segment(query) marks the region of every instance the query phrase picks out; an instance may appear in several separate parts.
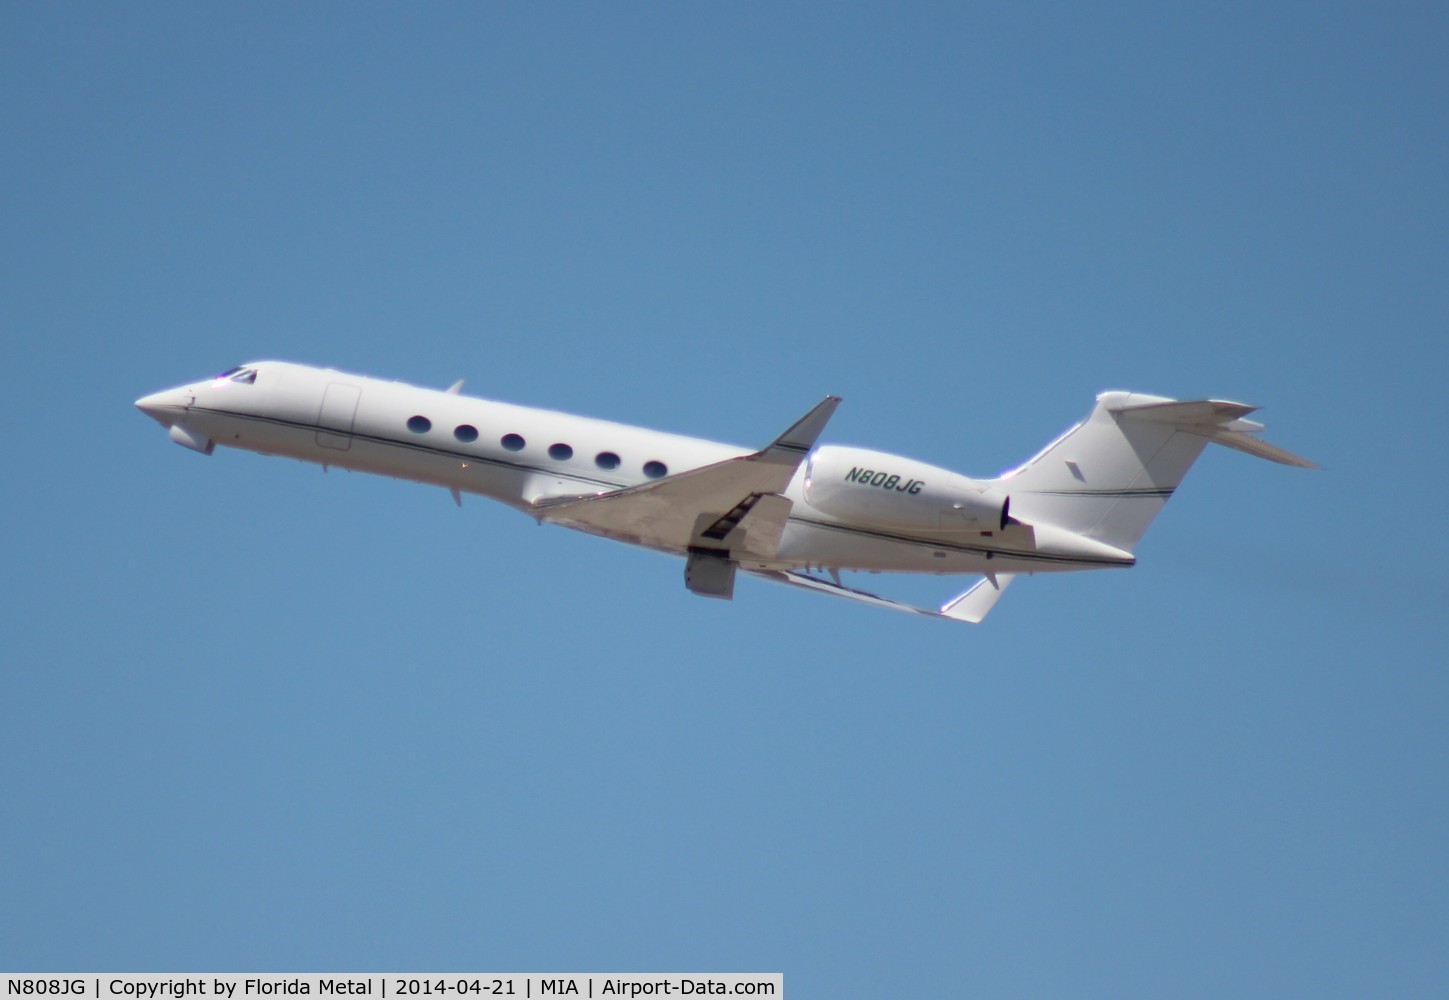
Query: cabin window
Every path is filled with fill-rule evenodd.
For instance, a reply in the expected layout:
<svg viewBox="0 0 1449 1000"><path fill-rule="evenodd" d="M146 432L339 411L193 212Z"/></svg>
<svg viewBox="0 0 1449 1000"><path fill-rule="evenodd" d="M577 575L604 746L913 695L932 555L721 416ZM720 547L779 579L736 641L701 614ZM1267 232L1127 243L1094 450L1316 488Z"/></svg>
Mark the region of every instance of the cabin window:
<svg viewBox="0 0 1449 1000"><path fill-rule="evenodd" d="M548 453L551 458L558 461L564 461L570 459L573 454L573 450L571 446L561 443L555 443L549 447Z"/></svg>
<svg viewBox="0 0 1449 1000"><path fill-rule="evenodd" d="M595 462L598 467L605 470L612 470L616 469L621 465L621 459L617 454L606 451L599 453L596 457Z"/></svg>
<svg viewBox="0 0 1449 1000"><path fill-rule="evenodd" d="M513 432L502 437L500 443L504 449L513 452L522 451L526 443L523 437Z"/></svg>
<svg viewBox="0 0 1449 1000"><path fill-rule="evenodd" d="M473 425L463 424L455 428L454 435L457 440L464 443L471 443L476 441L479 437L479 433Z"/></svg>
<svg viewBox="0 0 1449 1000"><path fill-rule="evenodd" d="M426 416L416 415L409 418L406 424L409 430L419 434L427 433L431 429L432 423Z"/></svg>
<svg viewBox="0 0 1449 1000"><path fill-rule="evenodd" d="M656 460L652 460L645 463L643 467L644 474L651 479L656 479L664 477L668 474L667 466L663 463Z"/></svg>

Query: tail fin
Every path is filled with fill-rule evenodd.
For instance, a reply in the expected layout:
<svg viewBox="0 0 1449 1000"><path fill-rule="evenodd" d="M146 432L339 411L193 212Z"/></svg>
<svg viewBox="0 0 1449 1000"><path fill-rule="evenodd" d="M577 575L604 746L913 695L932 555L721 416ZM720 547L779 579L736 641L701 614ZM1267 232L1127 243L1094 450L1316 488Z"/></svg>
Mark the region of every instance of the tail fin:
<svg viewBox="0 0 1449 1000"><path fill-rule="evenodd" d="M1124 392L1109 392L1099 395L1091 414L1022 466L1001 476L996 485L1009 493L1011 515L1028 523L1045 522L1130 552L1208 443L1215 442L1286 465L1313 468L1315 464L1251 436L1263 426L1241 418L1257 408L1242 404L1216 400L1180 402L1163 397Z"/></svg>

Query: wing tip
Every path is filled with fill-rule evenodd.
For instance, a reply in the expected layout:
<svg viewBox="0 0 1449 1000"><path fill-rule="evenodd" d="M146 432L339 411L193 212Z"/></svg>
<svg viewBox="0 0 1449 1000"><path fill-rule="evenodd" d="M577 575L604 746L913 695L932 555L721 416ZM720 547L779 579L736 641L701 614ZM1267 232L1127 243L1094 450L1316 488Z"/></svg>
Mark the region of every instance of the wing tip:
<svg viewBox="0 0 1449 1000"><path fill-rule="evenodd" d="M1015 574L997 574L993 576L984 577L970 588L942 606L939 613L942 617L973 624L981 623L994 606L1014 578Z"/></svg>

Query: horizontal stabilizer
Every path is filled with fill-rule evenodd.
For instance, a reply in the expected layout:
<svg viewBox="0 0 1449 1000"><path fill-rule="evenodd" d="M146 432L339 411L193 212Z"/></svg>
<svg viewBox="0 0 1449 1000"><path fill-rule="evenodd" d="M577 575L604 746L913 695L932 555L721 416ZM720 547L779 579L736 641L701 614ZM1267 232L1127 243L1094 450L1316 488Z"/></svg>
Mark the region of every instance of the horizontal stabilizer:
<svg viewBox="0 0 1449 1000"><path fill-rule="evenodd" d="M1321 465L1243 432L1223 428L1210 435L1209 439L1214 442L1277 463L1300 468L1321 469Z"/></svg>
<svg viewBox="0 0 1449 1000"><path fill-rule="evenodd" d="M1111 405L1107 408L1113 413L1185 427L1192 425L1216 425L1237 419L1255 411L1258 407L1224 400L1197 400L1193 401L1164 401L1144 403L1126 403Z"/></svg>
<svg viewBox="0 0 1449 1000"><path fill-rule="evenodd" d="M1122 417L1170 425L1184 431L1199 434L1216 443L1281 464L1303 468L1319 468L1318 464L1263 441L1251 435L1264 429L1263 425L1243 418L1258 408L1250 405L1221 400L1198 400L1194 401L1173 401L1111 406L1110 411Z"/></svg>

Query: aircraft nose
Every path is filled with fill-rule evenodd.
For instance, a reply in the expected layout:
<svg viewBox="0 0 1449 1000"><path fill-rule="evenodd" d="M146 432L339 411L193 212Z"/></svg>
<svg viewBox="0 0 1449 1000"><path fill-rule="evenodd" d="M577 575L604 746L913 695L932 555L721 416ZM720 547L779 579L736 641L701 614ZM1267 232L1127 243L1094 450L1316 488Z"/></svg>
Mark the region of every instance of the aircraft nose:
<svg viewBox="0 0 1449 1000"><path fill-rule="evenodd" d="M171 389L150 394L137 400L134 405L148 416L165 425L170 425L191 401L191 395L188 391L180 389Z"/></svg>

